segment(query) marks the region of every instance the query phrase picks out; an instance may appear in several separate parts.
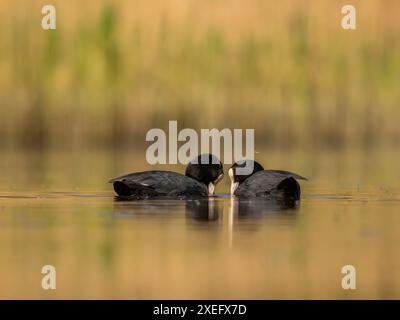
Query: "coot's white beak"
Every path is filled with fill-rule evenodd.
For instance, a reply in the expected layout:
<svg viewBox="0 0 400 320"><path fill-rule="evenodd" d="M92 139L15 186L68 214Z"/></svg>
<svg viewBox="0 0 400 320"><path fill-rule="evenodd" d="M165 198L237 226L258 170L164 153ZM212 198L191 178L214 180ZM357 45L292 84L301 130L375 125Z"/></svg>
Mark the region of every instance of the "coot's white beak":
<svg viewBox="0 0 400 320"><path fill-rule="evenodd" d="M232 168L230 168L228 172L231 182L231 195L234 195L234 193L238 187L239 186L239 182L234 182L234 173Z"/></svg>
<svg viewBox="0 0 400 320"><path fill-rule="evenodd" d="M210 182L208 185L208 191L209 195L214 195L215 189L216 186L218 182L222 179L224 174L223 173L218 176L218 177L214 182Z"/></svg>
<svg viewBox="0 0 400 320"><path fill-rule="evenodd" d="M208 185L208 194L210 195L214 195L215 187L215 185L214 184L210 182Z"/></svg>
<svg viewBox="0 0 400 320"><path fill-rule="evenodd" d="M231 195L234 195L234 193L238 187L239 186L239 182L232 182L231 185Z"/></svg>

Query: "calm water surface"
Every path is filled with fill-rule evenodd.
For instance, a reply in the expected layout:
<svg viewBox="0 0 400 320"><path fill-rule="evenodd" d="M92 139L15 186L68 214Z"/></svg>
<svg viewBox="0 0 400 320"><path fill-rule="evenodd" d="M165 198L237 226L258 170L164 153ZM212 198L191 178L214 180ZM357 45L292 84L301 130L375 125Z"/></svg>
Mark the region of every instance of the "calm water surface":
<svg viewBox="0 0 400 320"><path fill-rule="evenodd" d="M395 298L400 299L400 188L399 153L389 150L338 152L318 152L310 150L294 152L276 151L262 152L258 158L266 167L273 169L288 169L308 176L311 181L302 183L303 199L297 207L286 207L279 204L260 201L240 201L231 199L227 194L229 190L228 176L217 188L218 196L205 201L191 200L115 201L112 189L106 182L111 177L132 171L150 169L144 159L144 152L105 152L93 151L62 153L53 152L39 153L2 152L0 163L0 298ZM348 264L355 265L357 272L357 289L350 291L341 290L341 267ZM46 291L41 288L41 267L47 264L55 265L57 273L57 289ZM183 171L183 166L168 166L159 168Z"/></svg>

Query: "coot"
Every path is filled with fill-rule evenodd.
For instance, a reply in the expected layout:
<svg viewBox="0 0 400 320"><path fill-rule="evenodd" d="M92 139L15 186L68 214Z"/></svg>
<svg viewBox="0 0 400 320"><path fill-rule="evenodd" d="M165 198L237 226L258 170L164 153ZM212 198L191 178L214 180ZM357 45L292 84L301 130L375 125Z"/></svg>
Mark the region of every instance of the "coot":
<svg viewBox="0 0 400 320"><path fill-rule="evenodd" d="M271 199L280 199L285 200L289 199L296 200L300 199L300 186L296 179L307 180L306 178L294 173L282 170L265 170L258 162L251 160L243 160L235 163L229 170L229 176L231 180L231 194L238 197L244 197L248 198L253 197L261 197ZM253 165L253 169L250 174L244 175L237 174L237 169L249 165Z"/></svg>
<svg viewBox="0 0 400 320"><path fill-rule="evenodd" d="M184 175L176 172L155 170L133 173L118 177L110 180L109 182L113 183L114 189L118 196L123 197L127 197L137 199L145 199L163 196L168 197L181 197L196 196L205 197L214 194L215 186L223 176L223 169L222 164L218 158L211 154L203 154L194 158L188 165Z"/></svg>

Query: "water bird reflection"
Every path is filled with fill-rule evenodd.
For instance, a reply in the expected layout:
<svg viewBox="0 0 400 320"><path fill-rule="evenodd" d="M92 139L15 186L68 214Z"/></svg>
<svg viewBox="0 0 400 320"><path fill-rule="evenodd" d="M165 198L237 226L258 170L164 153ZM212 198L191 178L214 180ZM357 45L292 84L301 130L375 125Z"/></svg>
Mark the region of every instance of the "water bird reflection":
<svg viewBox="0 0 400 320"><path fill-rule="evenodd" d="M206 199L198 197L197 198L181 199L160 198L156 200L134 201L127 201L122 198L116 197L114 203L113 212L115 216L132 217L146 216L153 217L181 217L184 215L191 219L199 221L211 221L216 222L223 219L224 208L230 222L234 220L239 223L245 220L259 220L265 218L269 221L272 216L276 220L284 220L289 217L296 216L296 212L299 207L299 201L287 200L244 199L234 198L223 198L213 197Z"/></svg>
<svg viewBox="0 0 400 320"><path fill-rule="evenodd" d="M216 221L222 216L223 212L223 202L215 198L211 198L207 199L186 200L186 215L191 218L201 221Z"/></svg>
<svg viewBox="0 0 400 320"><path fill-rule="evenodd" d="M270 216L274 216L278 217L283 216L295 216L300 204L299 200L276 200L254 199L247 199L231 198L230 214L238 219L257 219Z"/></svg>
<svg viewBox="0 0 400 320"><path fill-rule="evenodd" d="M186 199L177 199L163 198L141 201L132 201L119 197L115 197L113 208L113 215L119 217L142 217L146 216L151 217L181 217L185 216L198 221L217 221L222 217L224 205L224 201L221 201L215 198L204 199L199 197Z"/></svg>

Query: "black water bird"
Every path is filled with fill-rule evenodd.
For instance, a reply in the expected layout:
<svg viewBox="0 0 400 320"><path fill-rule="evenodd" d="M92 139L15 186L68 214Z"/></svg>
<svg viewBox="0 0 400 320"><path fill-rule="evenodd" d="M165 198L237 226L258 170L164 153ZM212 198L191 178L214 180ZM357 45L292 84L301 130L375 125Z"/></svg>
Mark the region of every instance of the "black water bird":
<svg viewBox="0 0 400 320"><path fill-rule="evenodd" d="M155 170L133 173L118 177L110 180L109 182L112 183L115 191L119 197L138 199L146 199L160 197L200 197L206 197L214 194L216 184L220 181L223 176L223 169L222 164L218 158L211 154L203 154L194 158L186 167L185 175L176 172Z"/></svg>
<svg viewBox="0 0 400 320"><path fill-rule="evenodd" d="M247 198L258 197L262 197L268 199L299 200L301 192L300 186L297 180L307 180L307 178L291 172L282 170L265 170L258 162L251 160L243 160L235 163L228 171L231 182L231 195ZM250 168L250 171L244 174L240 173L239 169L243 170L245 167Z"/></svg>

